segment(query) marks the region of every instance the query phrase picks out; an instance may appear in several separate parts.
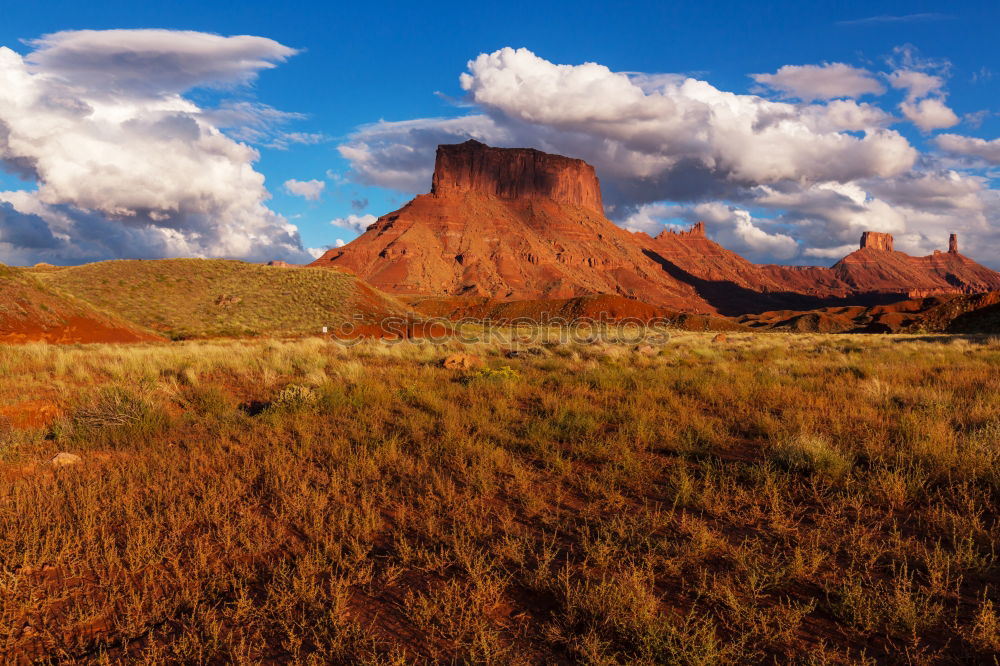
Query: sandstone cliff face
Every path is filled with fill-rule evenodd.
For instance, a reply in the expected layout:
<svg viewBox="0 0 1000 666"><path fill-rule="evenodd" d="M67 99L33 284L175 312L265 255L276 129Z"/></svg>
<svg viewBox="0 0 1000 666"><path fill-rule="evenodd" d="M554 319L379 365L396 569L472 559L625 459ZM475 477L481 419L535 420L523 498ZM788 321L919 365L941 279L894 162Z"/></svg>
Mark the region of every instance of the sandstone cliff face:
<svg viewBox="0 0 1000 666"><path fill-rule="evenodd" d="M458 194L473 192L505 200L546 200L578 206L600 215L604 214L599 182L593 167L584 161L545 153L532 149L507 149L493 148L472 139L463 144L438 146L431 194L438 197L451 198Z"/></svg>
<svg viewBox="0 0 1000 666"><path fill-rule="evenodd" d="M867 305L940 295L977 293L1000 289L1000 275L957 252L958 242L956 234L950 236L948 253L938 251L926 257L913 257L894 250L894 240L891 234L867 231L862 235L859 248L831 267L762 265L754 264L705 237L703 225L699 223L687 231L664 231L654 238L643 235L649 255L661 261L665 269L680 280L694 285L697 292L719 312L730 315L778 310L807 310L836 303L858 303Z"/></svg>
<svg viewBox="0 0 1000 666"><path fill-rule="evenodd" d="M840 260L830 269L838 279L855 291L902 294L910 298L920 298L934 295L975 293L1000 289L1000 274L959 253L957 236L953 233L949 240L949 252L936 251L928 256L916 257L892 250L893 237L888 234L879 234L886 238L878 242L875 248L862 242L861 248Z"/></svg>
<svg viewBox="0 0 1000 666"><path fill-rule="evenodd" d="M713 312L691 285L677 280L648 256L633 235L604 218L598 181L592 167L585 162L532 150L491 148L475 142L439 147L431 194L417 196L404 207L379 219L360 237L344 247L330 250L312 265L347 268L378 288L396 294L423 295L458 295L505 299L570 298L590 294L616 294L662 306L697 312Z"/></svg>
<svg viewBox="0 0 1000 666"><path fill-rule="evenodd" d="M893 239L892 234L869 231L865 231L862 235L860 243L860 249L868 248L873 250L893 252Z"/></svg>
<svg viewBox="0 0 1000 666"><path fill-rule="evenodd" d="M851 303L870 305L923 296L1000 290L1000 275L959 254L957 237L949 239L949 251L918 258L894 251L892 235L865 231L858 249L831 267L757 265L709 240L702 222L685 231L664 231L655 238L619 228L604 217L598 180L591 166L582 161L526 149L498 149L471 141L439 147L431 194L420 195L399 210L384 216L348 246L332 249L311 265L348 269L376 287L394 294L473 297L504 300L567 299L590 294L613 294L690 312L736 314L782 310L804 310Z"/></svg>

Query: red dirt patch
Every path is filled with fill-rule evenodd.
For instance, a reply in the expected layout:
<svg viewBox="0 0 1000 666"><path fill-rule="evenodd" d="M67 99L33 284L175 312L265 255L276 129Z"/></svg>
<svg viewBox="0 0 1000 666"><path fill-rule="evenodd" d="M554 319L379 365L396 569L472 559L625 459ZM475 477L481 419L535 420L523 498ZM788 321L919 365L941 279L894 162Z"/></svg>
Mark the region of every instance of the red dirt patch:
<svg viewBox="0 0 1000 666"><path fill-rule="evenodd" d="M161 337L151 334L103 322L83 316L73 315L66 318L63 325L46 325L32 320L16 321L7 321L0 331L0 343L9 344L19 344L42 341L53 344L98 343L125 343L163 341Z"/></svg>
<svg viewBox="0 0 1000 666"><path fill-rule="evenodd" d="M112 314L101 311L86 303L66 294L59 292L40 282L37 277L21 269L0 265L0 344L20 344L34 342L45 342L57 344L140 342L161 340L161 338Z"/></svg>
<svg viewBox="0 0 1000 666"><path fill-rule="evenodd" d="M21 429L42 428L47 426L63 413L59 407L50 401L39 399L20 402L12 405L0 406L0 422L5 421L13 428Z"/></svg>

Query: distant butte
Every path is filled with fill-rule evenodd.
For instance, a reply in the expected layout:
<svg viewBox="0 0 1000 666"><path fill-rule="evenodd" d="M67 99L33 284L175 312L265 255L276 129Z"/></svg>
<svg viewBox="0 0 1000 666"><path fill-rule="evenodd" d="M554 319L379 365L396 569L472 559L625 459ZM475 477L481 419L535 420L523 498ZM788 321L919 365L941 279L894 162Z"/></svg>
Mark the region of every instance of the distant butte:
<svg viewBox="0 0 1000 666"><path fill-rule="evenodd" d="M603 216L604 212L599 182L593 167L581 160L546 153L532 149L510 149L492 148L473 139L461 144L439 146L431 193L438 198L448 198L467 193L475 193L506 200L549 200L581 207Z"/></svg>
<svg viewBox="0 0 1000 666"><path fill-rule="evenodd" d="M485 297L504 300L570 298L591 294L615 294L661 306L706 313L714 310L690 284L677 280L650 258L635 235L613 224L604 216L599 183L593 167L583 161L530 149L501 149L472 141L438 147L431 193L416 197L401 209L380 218L358 238L344 247L332 249L311 265L349 269L378 288L393 294Z"/></svg>
<svg viewBox="0 0 1000 666"><path fill-rule="evenodd" d="M893 238L891 234L871 231L865 231L862 235L860 245L860 249L868 248L874 250L893 252Z"/></svg>
<svg viewBox="0 0 1000 666"><path fill-rule="evenodd" d="M685 231L664 231L655 237L626 231L605 218L599 181L592 166L580 160L530 149L493 148L472 140L464 143L438 146L431 192L378 219L360 237L345 246L330 250L311 265L348 269L378 288L399 295L476 297L498 300L562 299L594 294L612 294L691 312L733 315L783 309L802 309L851 304L873 305L908 298L1000 290L1000 275L959 253L957 235L949 237L948 251L917 258L895 251L892 234L865 231L858 249L830 267L758 265L708 239L702 222Z"/></svg>

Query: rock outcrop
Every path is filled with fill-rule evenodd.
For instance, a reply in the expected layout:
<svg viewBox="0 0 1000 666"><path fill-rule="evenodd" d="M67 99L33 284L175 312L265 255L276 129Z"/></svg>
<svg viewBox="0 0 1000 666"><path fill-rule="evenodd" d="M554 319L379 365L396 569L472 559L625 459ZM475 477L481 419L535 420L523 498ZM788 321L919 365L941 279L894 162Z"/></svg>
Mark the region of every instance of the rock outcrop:
<svg viewBox="0 0 1000 666"><path fill-rule="evenodd" d="M865 231L862 235L860 243L860 249L867 249L890 252L894 251L893 248L893 238L891 234L871 231Z"/></svg>
<svg viewBox="0 0 1000 666"><path fill-rule="evenodd" d="M450 198L466 193L475 193L506 200L546 200L578 206L603 216L604 212L599 182L593 167L581 160L546 153L532 149L509 149L493 148L472 139L464 143L438 146L431 194L440 198Z"/></svg>
<svg viewBox="0 0 1000 666"><path fill-rule="evenodd" d="M867 231L861 237L859 249L843 258L831 267L762 265L754 264L705 237L700 226L696 225L688 232L665 231L645 243L651 254L662 261L664 268L680 280L694 285L700 296L706 300L720 313L730 315L770 311L809 310L828 306L854 304L870 306L904 300L951 294L969 294L1000 289L1000 275L957 252L957 235L951 234L948 253L938 251L925 257L914 257L894 250L894 240L891 234Z"/></svg>
<svg viewBox="0 0 1000 666"><path fill-rule="evenodd" d="M347 269L380 289L394 294L483 297L506 300L574 297L589 294L614 294L691 312L710 312L714 309L701 299L692 285L677 280L652 259L635 235L617 226L604 217L598 180L591 166L582 161L526 149L497 149L473 141L438 148L432 192L415 198L401 209L378 219L357 239L343 247L330 250L311 265Z"/></svg>
<svg viewBox="0 0 1000 666"><path fill-rule="evenodd" d="M485 365L481 358L475 355L463 353L453 353L443 359L441 363L442 367L452 370L470 370L482 368Z"/></svg>
<svg viewBox="0 0 1000 666"><path fill-rule="evenodd" d="M380 218L351 244L330 250L311 265L349 270L376 287L394 294L503 300L569 299L590 294L610 294L695 313L732 315L850 305L872 306L912 298L1000 290L1000 275L960 254L956 235L950 237L948 251L917 258L895 251L892 234L864 231L858 249L830 267L757 265L709 240L702 222L685 231L664 231L655 237L623 230L604 217L599 183L593 168L583 161L528 149L500 149L469 140L461 144L439 146L431 192L414 198L403 208Z"/></svg>
<svg viewBox="0 0 1000 666"><path fill-rule="evenodd" d="M842 332L865 333L925 333L929 332L982 333L996 332L1000 327L1000 291L974 294L952 294L910 299L883 305L867 306L858 305L822 308L807 312L793 311L778 311L744 315L736 320L750 328L832 333Z"/></svg>
<svg viewBox="0 0 1000 666"><path fill-rule="evenodd" d="M78 455L66 452L60 452L50 459L49 463L52 467L59 468L71 466L79 464L83 462L83 459Z"/></svg>
<svg viewBox="0 0 1000 666"><path fill-rule="evenodd" d="M948 253L937 251L928 256L916 257L893 251L893 236L867 232L863 235L860 249L841 259L829 270L854 293L878 293L900 295L906 298L921 298L937 295L984 292L1000 289L1000 274L983 266L959 253L957 235L951 233Z"/></svg>

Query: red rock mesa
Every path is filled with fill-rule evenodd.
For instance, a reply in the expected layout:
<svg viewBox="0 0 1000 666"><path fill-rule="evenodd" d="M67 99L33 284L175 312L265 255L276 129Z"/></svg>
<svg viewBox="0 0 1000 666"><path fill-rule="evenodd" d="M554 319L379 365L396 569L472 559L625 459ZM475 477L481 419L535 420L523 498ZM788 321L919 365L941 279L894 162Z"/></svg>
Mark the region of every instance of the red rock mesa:
<svg viewBox="0 0 1000 666"><path fill-rule="evenodd" d="M871 231L865 231L862 235L860 245L861 250L867 248L874 250L879 250L893 252L893 238L891 234Z"/></svg>
<svg viewBox="0 0 1000 666"><path fill-rule="evenodd" d="M1000 289L1000 275L959 253L957 235L950 236L948 251L916 258L894 250L892 234L865 231L858 249L830 267L757 265L709 239L701 221L686 231L664 231L655 237L623 230L604 217L599 181L592 166L579 160L529 149L493 148L472 140L460 144L439 146L430 193L415 198L399 210L379 218L364 234L344 247L331 249L311 265L349 269L376 287L395 294L431 296L470 296L500 300L561 299L591 294L611 294L696 313L738 314L781 309L804 309L850 303L870 305L929 295L970 293Z"/></svg>
<svg viewBox="0 0 1000 666"><path fill-rule="evenodd" d="M633 234L615 225L604 216L599 183L593 167L582 161L529 149L501 149L470 141L438 148L431 193L418 196L401 209L380 218L352 243L326 252L313 266L334 266L349 269L378 288L395 294L483 296L508 300L548 298L569 298L589 294L614 294L695 312L710 312L714 309L699 296L693 286L675 279L649 256Z"/></svg>

